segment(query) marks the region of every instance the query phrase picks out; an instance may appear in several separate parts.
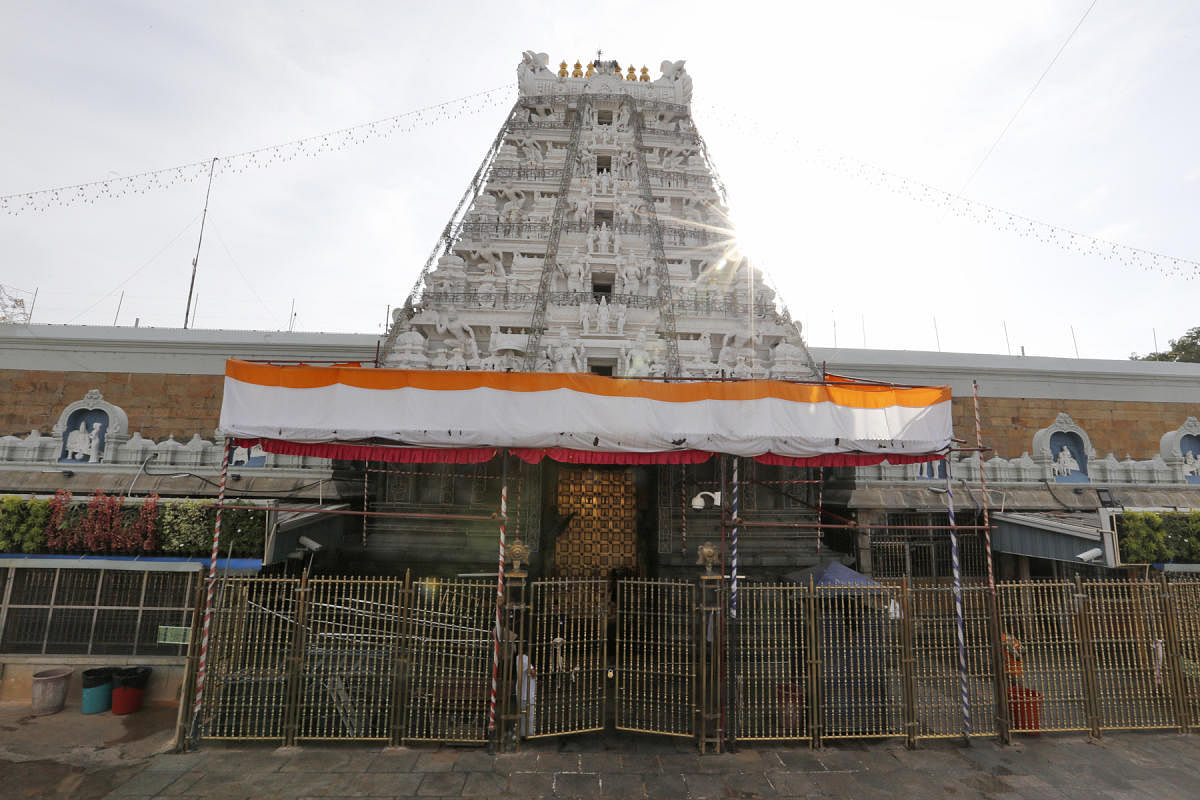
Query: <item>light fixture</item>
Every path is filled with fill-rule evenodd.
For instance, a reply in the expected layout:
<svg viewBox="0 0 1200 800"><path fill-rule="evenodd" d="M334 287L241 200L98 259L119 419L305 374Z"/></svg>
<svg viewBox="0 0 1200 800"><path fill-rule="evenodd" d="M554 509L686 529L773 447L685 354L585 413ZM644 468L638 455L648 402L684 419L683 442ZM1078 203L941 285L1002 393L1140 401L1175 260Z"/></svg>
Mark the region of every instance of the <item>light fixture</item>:
<svg viewBox="0 0 1200 800"><path fill-rule="evenodd" d="M1089 563L1095 561L1104 555L1102 548L1096 547L1077 554L1076 558L1082 561Z"/></svg>
<svg viewBox="0 0 1200 800"><path fill-rule="evenodd" d="M70 478L74 476L74 470L65 469L61 471L62 477Z"/></svg>

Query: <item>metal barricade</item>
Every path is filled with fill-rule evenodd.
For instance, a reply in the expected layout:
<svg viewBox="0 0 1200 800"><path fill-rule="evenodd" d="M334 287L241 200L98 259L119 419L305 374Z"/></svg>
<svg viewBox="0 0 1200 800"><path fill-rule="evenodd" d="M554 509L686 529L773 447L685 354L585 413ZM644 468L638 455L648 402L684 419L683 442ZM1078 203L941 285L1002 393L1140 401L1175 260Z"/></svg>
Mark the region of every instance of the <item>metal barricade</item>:
<svg viewBox="0 0 1200 800"><path fill-rule="evenodd" d="M1167 667L1165 619L1160 599L1161 589L1157 582L1117 582L1103 581L1082 584L1088 606L1091 646L1094 650L1098 724L1101 729L1133 729L1170 728L1179 726L1174 707L1172 677Z"/></svg>
<svg viewBox="0 0 1200 800"><path fill-rule="evenodd" d="M387 740L392 737L391 715L393 710L402 630L402 583L394 579L362 578L332 578L311 580L306 617L296 739L352 739Z"/></svg>
<svg viewBox="0 0 1200 800"><path fill-rule="evenodd" d="M288 669L296 627L294 613L295 594L299 586L297 578L220 578L216 587L216 601L210 633L206 685L199 721L201 738L248 740L286 738L285 715L288 708Z"/></svg>
<svg viewBox="0 0 1200 800"><path fill-rule="evenodd" d="M889 616L911 626L913 668L910 715L914 725L914 736L921 738L947 738L961 736L964 730L962 681L953 585L939 581L935 584L910 586L907 590L908 598L894 596L889 602ZM991 736L997 734L995 688L989 632L989 599L987 585L963 586L964 645L967 669L967 706L969 714L969 736Z"/></svg>
<svg viewBox="0 0 1200 800"><path fill-rule="evenodd" d="M533 698L528 714L521 724L525 736L538 737L602 730L606 724L607 700L607 628L610 599L608 580L538 580L531 584L528 656L535 674L527 677L525 688L518 681L518 691Z"/></svg>
<svg viewBox="0 0 1200 800"><path fill-rule="evenodd" d="M616 727L621 730L679 736L692 736L695 730L696 696L696 658L697 640L696 587L694 583L652 580L620 580L618 584L617 616ZM707 630L702 636L713 635Z"/></svg>
<svg viewBox="0 0 1200 800"><path fill-rule="evenodd" d="M1080 731L1089 729L1087 688L1082 669L1079 617L1075 585L1064 582L998 583L997 588L1001 618L1000 660L1006 702L1009 706L1012 732L1035 733L1039 731Z"/></svg>
<svg viewBox="0 0 1200 800"><path fill-rule="evenodd" d="M409 672L406 687L404 740L480 743L487 741L492 662L493 618L495 606L495 582L487 581L426 579L414 583L411 610L406 633Z"/></svg>
<svg viewBox="0 0 1200 800"><path fill-rule="evenodd" d="M794 584L747 584L740 587L737 659L737 716L736 735L738 740L784 740L801 741L810 739L808 719L809 697L813 682L809 627L812 622L812 595L808 587Z"/></svg>
<svg viewBox="0 0 1200 800"><path fill-rule="evenodd" d="M822 739L884 737L904 735L904 690L902 678L902 627L888 612L893 593L886 588L823 586L816 588L819 685L819 728L816 734Z"/></svg>

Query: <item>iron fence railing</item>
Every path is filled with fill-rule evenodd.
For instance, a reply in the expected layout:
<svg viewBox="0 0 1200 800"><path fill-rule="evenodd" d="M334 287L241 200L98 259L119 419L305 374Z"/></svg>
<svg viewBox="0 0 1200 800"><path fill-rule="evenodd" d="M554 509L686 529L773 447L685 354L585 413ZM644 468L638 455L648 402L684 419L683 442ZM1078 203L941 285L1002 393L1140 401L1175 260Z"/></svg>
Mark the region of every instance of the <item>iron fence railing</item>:
<svg viewBox="0 0 1200 800"><path fill-rule="evenodd" d="M1200 581L1017 582L963 584L961 641L955 589L948 580L899 581L856 587L741 582L737 616L731 613L728 581L712 573L699 580L533 579L511 572L505 584L500 648L495 649L496 587L494 580L420 580L381 578L224 578L218 582L205 697L197 728L203 738L303 740L348 739L514 744L525 738L617 729L695 738L702 748L735 740L822 741L866 737L921 739L1047 732L1193 728L1200 724ZM17 580L11 574L0 577L5 595L42 602L76 597L65 582L47 589L45 578ZM489 728L494 656L498 651L496 728Z"/></svg>
<svg viewBox="0 0 1200 800"><path fill-rule="evenodd" d="M160 637L160 627L190 628L200 565L186 565L179 571L148 563L111 563L101 569L73 563L68 566L0 566L0 653L39 655L144 655L186 656L187 640Z"/></svg>

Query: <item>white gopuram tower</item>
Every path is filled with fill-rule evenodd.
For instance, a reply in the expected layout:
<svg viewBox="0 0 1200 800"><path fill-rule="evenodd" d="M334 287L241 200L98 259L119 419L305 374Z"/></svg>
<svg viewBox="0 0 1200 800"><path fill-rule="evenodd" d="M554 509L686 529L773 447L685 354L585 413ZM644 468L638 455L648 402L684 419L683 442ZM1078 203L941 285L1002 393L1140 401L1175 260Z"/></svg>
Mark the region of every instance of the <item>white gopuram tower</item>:
<svg viewBox="0 0 1200 800"><path fill-rule="evenodd" d="M818 372L796 323L738 251L719 182L691 116L692 81L682 62L663 61L659 79L609 60L550 71L546 55L527 51L518 67L519 97L444 231L403 308L396 310L383 353L384 365L398 368L588 372L624 377L811 378Z"/></svg>

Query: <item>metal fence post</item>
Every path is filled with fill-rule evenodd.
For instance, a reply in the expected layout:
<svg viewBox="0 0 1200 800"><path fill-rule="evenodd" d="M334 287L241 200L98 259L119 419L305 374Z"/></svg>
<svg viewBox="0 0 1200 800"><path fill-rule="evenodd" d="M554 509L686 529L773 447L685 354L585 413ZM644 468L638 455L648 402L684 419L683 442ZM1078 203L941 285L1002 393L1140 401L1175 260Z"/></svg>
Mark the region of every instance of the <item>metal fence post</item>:
<svg viewBox="0 0 1200 800"><path fill-rule="evenodd" d="M528 687L526 681L537 679L532 673L532 662L526 648L526 623L528 607L526 592L527 571L517 568L506 572L503 607L505 623L502 630L504 638L501 645L498 709L499 723L494 734L493 746L499 753L508 751L507 731L513 731L512 750L519 750L523 730L531 730L536 721L536 696L527 704L525 700Z"/></svg>
<svg viewBox="0 0 1200 800"><path fill-rule="evenodd" d="M289 652L286 682L286 702L284 714L284 746L295 746L299 724L299 707L302 695L303 665L306 648L307 617L310 598L309 576L306 569L301 577L300 585L293 591L294 607L294 619L291 646Z"/></svg>
<svg viewBox="0 0 1200 800"><path fill-rule="evenodd" d="M820 637L821 633L819 600L813 578L810 576L806 594L808 612L806 616L808 635L807 640L808 670L808 699L810 746L815 749L822 746L821 739L823 727L822 701L823 697Z"/></svg>
<svg viewBox="0 0 1200 800"><path fill-rule="evenodd" d="M696 708L697 722L696 726L698 747L703 754L710 745L716 754L722 751L721 711L720 707L721 689L721 592L722 576L706 572L700 579L696 642L699 650L699 683Z"/></svg>
<svg viewBox="0 0 1200 800"><path fill-rule="evenodd" d="M1089 599L1083 588L1080 576L1076 575L1074 580L1077 642L1079 650L1085 702L1085 713L1091 736L1096 739L1101 737L1098 685L1096 673L1096 661L1092 638L1090 606Z"/></svg>
<svg viewBox="0 0 1200 800"><path fill-rule="evenodd" d="M411 576L411 570L406 570L397 601L398 627L398 642L394 667L393 702L391 712L391 734L390 745L401 746L404 740L405 722L411 661L409 649L414 635L414 592Z"/></svg>
<svg viewBox="0 0 1200 800"><path fill-rule="evenodd" d="M1177 610L1173 592L1165 574L1160 576L1160 604L1165 642L1166 684L1172 696L1173 705L1180 732L1187 733L1190 727L1185 685L1182 670L1182 657L1179 640Z"/></svg>
<svg viewBox="0 0 1200 800"><path fill-rule="evenodd" d="M993 678L994 706L998 740L1003 744L1008 745L1012 744L1011 714L1007 694L1007 678L1004 668L1003 647L998 590L994 585L989 588L987 603L988 607L988 627L990 659Z"/></svg>
<svg viewBox="0 0 1200 800"><path fill-rule="evenodd" d="M913 632L913 610L912 595L908 578L903 578L901 586L901 660L903 711L903 722L905 733L905 744L908 749L914 749L917 744L917 731L919 723L916 710L915 683L915 652Z"/></svg>
<svg viewBox="0 0 1200 800"><path fill-rule="evenodd" d="M190 630L184 679L180 695L181 700L177 727L175 752L184 752L195 748L197 742L188 736L188 732L193 730L193 715L197 713L186 700L193 695L199 658L199 643L205 593L205 586L203 580L197 580L195 586L192 622Z"/></svg>

